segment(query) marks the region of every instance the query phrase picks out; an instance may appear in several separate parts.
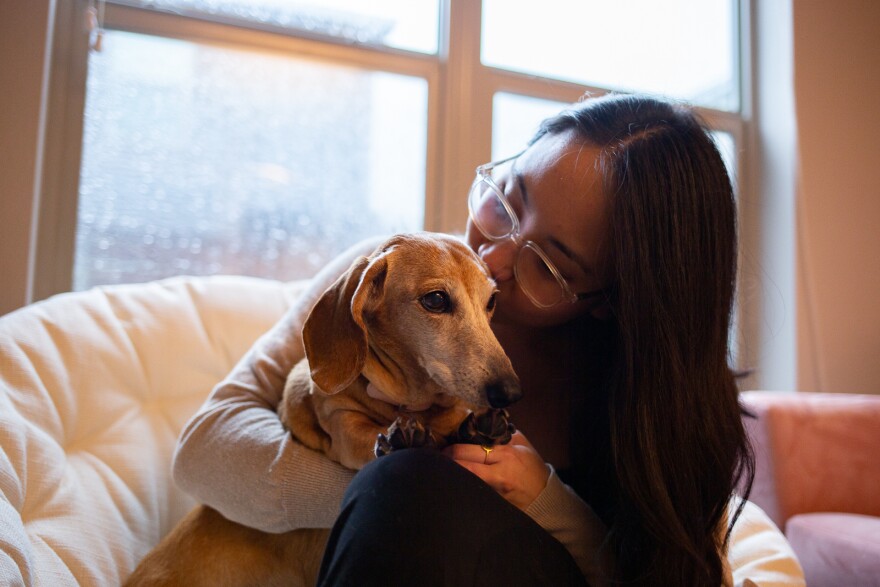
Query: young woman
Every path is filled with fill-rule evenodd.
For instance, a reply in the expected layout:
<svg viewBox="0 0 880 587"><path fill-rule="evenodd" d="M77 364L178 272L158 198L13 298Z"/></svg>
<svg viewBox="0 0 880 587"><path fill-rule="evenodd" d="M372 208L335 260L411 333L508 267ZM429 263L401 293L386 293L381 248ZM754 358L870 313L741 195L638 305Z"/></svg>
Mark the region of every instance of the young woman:
<svg viewBox="0 0 880 587"><path fill-rule="evenodd" d="M493 328L521 378L525 398L509 410L519 430L512 443L487 452L479 446L457 445L446 450L447 459L414 450L380 459L359 474L347 495L324 562L321 579L329 583L406 584L420 575L423 584L506 583L610 582L645 585L719 585L736 581L739 568L757 574L761 558L739 559L729 554L735 522L742 511L764 521L753 506L733 496L739 486L747 494L754 466L742 423L734 377L728 365L728 336L736 273L736 207L729 179L717 149L693 113L685 107L642 96L608 96L579 103L544 122L529 146L515 158L479 167L469 198L468 243L487 263L499 287ZM331 526L340 512L341 495L355 474L294 443L274 415L287 371L303 354L299 331L310 304L366 246L345 254L313 280L310 290L221 383L183 432L175 461L175 479L187 491L233 520L269 531ZM772 556L792 585L800 582L797 562L768 520Z"/></svg>

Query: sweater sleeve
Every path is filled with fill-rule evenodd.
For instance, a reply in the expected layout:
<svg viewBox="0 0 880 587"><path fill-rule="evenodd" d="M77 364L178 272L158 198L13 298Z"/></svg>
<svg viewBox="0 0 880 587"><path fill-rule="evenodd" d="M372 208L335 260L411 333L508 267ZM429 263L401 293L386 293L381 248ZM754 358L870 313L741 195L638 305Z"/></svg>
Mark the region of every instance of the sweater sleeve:
<svg viewBox="0 0 880 587"><path fill-rule="evenodd" d="M343 493L355 472L300 444L284 428L276 413L287 375L293 366L305 356L301 331L310 310L322 293L361 255L370 253L381 241L373 239L358 244L342 254L316 275L280 321L258 340L224 380L217 385L203 405L185 426L178 441L173 462L173 476L176 483L198 501L215 509L231 520L268 532L282 532L299 528L330 527L336 518Z"/></svg>
<svg viewBox="0 0 880 587"><path fill-rule="evenodd" d="M551 474L543 491L527 509L526 513L555 538L564 545L574 559L589 584L595 586L608 584L607 571L611 569L609 554L602 546L606 536L607 529L596 513L568 486L559 479L552 467L548 465Z"/></svg>

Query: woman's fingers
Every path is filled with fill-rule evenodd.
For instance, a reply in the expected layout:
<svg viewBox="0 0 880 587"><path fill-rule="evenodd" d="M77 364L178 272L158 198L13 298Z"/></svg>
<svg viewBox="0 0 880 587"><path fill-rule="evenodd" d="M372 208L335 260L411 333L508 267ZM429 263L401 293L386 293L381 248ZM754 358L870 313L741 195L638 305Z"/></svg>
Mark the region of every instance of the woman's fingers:
<svg viewBox="0 0 880 587"><path fill-rule="evenodd" d="M486 465L499 462L500 456L503 446L484 447L480 445L466 444L453 444L444 449L444 453L454 460L473 463L480 463Z"/></svg>
<svg viewBox="0 0 880 587"><path fill-rule="evenodd" d="M541 492L546 484L549 473L547 466L525 437L518 431L509 444L485 448L479 445L455 444L444 449L445 454L479 477L509 501L521 509L527 508Z"/></svg>

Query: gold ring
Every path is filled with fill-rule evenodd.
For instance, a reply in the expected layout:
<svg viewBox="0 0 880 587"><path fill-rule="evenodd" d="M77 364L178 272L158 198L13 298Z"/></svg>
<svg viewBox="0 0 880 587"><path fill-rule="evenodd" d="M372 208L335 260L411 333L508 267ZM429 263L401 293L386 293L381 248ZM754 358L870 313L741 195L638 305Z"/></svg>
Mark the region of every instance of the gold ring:
<svg viewBox="0 0 880 587"><path fill-rule="evenodd" d="M494 449L492 446L482 445L481 446L485 453L484 464L488 464L489 455Z"/></svg>

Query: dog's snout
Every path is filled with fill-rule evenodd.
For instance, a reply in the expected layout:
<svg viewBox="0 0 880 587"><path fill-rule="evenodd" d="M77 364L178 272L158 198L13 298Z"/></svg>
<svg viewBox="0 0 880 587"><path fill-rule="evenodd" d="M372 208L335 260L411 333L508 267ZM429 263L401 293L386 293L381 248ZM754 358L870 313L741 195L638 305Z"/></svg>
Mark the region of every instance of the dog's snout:
<svg viewBox="0 0 880 587"><path fill-rule="evenodd" d="M485 389L485 394L490 405L494 408L504 408L518 401L522 396L522 391L518 383L512 382L497 381L487 385Z"/></svg>

